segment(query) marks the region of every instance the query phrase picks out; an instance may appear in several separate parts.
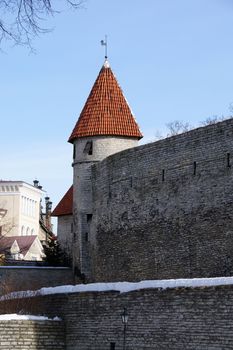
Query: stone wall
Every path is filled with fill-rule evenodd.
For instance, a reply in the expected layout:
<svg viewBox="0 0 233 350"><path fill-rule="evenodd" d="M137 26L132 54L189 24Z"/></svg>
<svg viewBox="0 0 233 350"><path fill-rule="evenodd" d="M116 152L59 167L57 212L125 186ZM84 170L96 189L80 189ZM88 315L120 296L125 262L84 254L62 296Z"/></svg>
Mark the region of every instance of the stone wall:
<svg viewBox="0 0 233 350"><path fill-rule="evenodd" d="M118 153L107 158L93 167L93 193L94 207L90 242L92 249L92 280L97 281L119 281L126 280L131 281L147 279L179 278L225 276L233 274L233 135L233 120L231 119L220 123L201 128L179 135Z"/></svg>
<svg viewBox="0 0 233 350"><path fill-rule="evenodd" d="M72 253L73 233L73 216L71 215L64 215L62 216L58 216L57 237L59 244L59 245L62 250L67 256L72 257Z"/></svg>
<svg viewBox="0 0 233 350"><path fill-rule="evenodd" d="M13 291L26 290L33 290L38 289L44 287L52 287L60 285L69 284L74 284L74 279L72 271L70 268L62 267L45 267L21 266L23 267L15 266L0 266L0 295Z"/></svg>
<svg viewBox="0 0 233 350"><path fill-rule="evenodd" d="M39 313L43 312L47 315L54 316L63 316L66 326L66 350L109 350L112 342L112 349L119 350L123 348L123 325L120 317L125 306L129 316L126 334L127 350L157 349L171 350L206 350L221 349L228 350L233 349L233 286L228 286L193 288L176 288L163 290L159 289L146 289L127 293L109 292L98 292L51 295L36 298L35 304ZM23 309L23 304L15 303L15 301L8 301L7 307L10 312ZM25 298L24 302L25 308L29 310L32 303L28 303ZM3 312L4 303L0 301L0 312ZM34 308L33 313L37 312Z"/></svg>
<svg viewBox="0 0 233 350"><path fill-rule="evenodd" d="M92 183L91 168L93 164L100 161L110 155L128 148L137 146L138 142L137 138L112 136L91 136L89 137L81 137L74 140L73 165L73 222L74 226L73 257L73 264L74 268L83 279L84 274L86 281L91 279L91 272L90 251L88 242L89 240L89 229L92 213L93 206L92 199ZM91 150L87 151L88 144L91 145Z"/></svg>
<svg viewBox="0 0 233 350"><path fill-rule="evenodd" d="M15 349L16 350L65 350L65 333L64 326L63 322L59 321L44 321L14 320L4 321L0 320L0 349L9 350Z"/></svg>

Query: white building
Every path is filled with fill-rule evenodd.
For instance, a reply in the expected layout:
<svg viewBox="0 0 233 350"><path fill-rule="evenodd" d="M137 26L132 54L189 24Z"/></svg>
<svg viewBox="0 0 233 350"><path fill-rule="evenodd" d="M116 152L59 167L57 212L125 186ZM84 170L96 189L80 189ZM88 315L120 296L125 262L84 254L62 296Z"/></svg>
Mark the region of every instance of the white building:
<svg viewBox="0 0 233 350"><path fill-rule="evenodd" d="M39 188L28 184L22 181L0 181L0 207L1 211L0 224L0 233L5 236L27 236L34 235L39 236L40 202L42 198L43 191Z"/></svg>
<svg viewBox="0 0 233 350"><path fill-rule="evenodd" d="M42 196L44 192L38 184L38 180L34 182L34 186L22 181L0 181L0 247L3 251L5 246L9 246L6 250L11 251L20 241L21 248L18 249L20 254L15 254L15 248L13 256L17 255L20 258L26 260L33 258L33 260L42 260L44 254L41 242L46 241L46 231L41 228L41 204ZM16 237L22 237L25 236L33 236L31 240L22 239L18 242ZM24 246L24 250L28 254L21 254L22 246ZM11 250L11 241L15 243ZM25 250L25 244L27 245L27 249ZM32 251L32 256L30 252L30 251Z"/></svg>

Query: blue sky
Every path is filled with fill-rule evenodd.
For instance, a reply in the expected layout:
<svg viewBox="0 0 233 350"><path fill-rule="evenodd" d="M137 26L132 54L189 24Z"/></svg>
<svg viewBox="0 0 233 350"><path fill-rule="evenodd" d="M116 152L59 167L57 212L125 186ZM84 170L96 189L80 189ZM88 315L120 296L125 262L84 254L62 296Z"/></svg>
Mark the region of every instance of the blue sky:
<svg viewBox="0 0 233 350"><path fill-rule="evenodd" d="M1 120L1 134L0 143L1 155L0 178L7 180L21 180L31 183L36 176L56 205L72 182L72 147L67 141L82 108L104 60L104 49L99 42L108 34L108 55L111 66L135 115L147 142L153 139L158 131L164 132L166 123L175 120L181 120L198 126L199 122L213 115L230 116L229 106L233 99L233 0L123 0L114 1L106 0L86 0L85 8L78 11L65 11L48 20L44 25L53 29L53 31L36 39L33 44L36 54L30 53L26 48L3 46L4 52L0 54Z"/></svg>

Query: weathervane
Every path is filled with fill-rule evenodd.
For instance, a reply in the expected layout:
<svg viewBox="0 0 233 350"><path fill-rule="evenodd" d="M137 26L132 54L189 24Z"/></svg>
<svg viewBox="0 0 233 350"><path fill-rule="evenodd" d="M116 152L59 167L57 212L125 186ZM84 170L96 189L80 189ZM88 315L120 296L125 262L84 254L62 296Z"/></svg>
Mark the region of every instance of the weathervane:
<svg viewBox="0 0 233 350"><path fill-rule="evenodd" d="M105 35L105 40L101 40L101 45L104 46L105 46L105 57L106 61L108 57L107 54L107 35Z"/></svg>

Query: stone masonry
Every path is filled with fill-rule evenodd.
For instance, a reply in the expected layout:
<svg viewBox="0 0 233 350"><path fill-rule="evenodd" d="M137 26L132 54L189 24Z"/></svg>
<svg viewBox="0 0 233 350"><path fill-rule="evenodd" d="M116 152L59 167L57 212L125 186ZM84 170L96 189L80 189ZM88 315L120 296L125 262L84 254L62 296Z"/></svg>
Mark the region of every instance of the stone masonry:
<svg viewBox="0 0 233 350"><path fill-rule="evenodd" d="M24 290L33 290L38 289L44 287L50 287L67 284L73 284L74 282L73 272L70 268L58 267L37 267L1 266L0 269L0 295L8 293L13 291Z"/></svg>
<svg viewBox="0 0 233 350"><path fill-rule="evenodd" d="M90 227L92 220L93 203L92 200L92 182L91 169L92 165L110 155L120 151L137 145L137 139L128 137L124 137L100 136L96 137L94 136L90 138L85 137L75 140L74 143L73 176L74 174L73 183L73 191L74 196L73 207L74 231L73 254L74 262L73 260L74 267L78 267L81 273L85 275L86 279L91 279L91 263L89 242L90 240ZM91 154L85 153L85 148L88 142L92 142L92 146L93 148Z"/></svg>
<svg viewBox="0 0 233 350"><path fill-rule="evenodd" d="M66 331L66 350L108 350L112 349L119 350L123 349L123 325L121 319L121 315L125 306L129 317L126 332L126 350L133 350L182 350L233 350L233 285L213 287L158 289L147 289L125 293L113 292L96 292L49 295L41 297L36 297L33 303L26 299L20 301L10 300L0 303L0 313L4 311L6 307L11 313L19 310L30 311L33 306L33 313L41 313L51 316L60 316L64 319ZM61 349L58 347L49 347L45 349ZM48 334L49 330L44 333L45 339ZM27 346L18 350L28 350ZM53 334L48 338L53 341Z"/></svg>
<svg viewBox="0 0 233 350"><path fill-rule="evenodd" d="M193 130L189 132L156 142L122 151L107 158L92 167L93 218L91 226L90 244L92 273L92 281L110 281L179 278L225 276L232 275L233 269L233 118L223 122Z"/></svg>
<svg viewBox="0 0 233 350"><path fill-rule="evenodd" d="M10 320L8 321L0 321L0 349L3 350L13 350L11 349L20 350L65 350L65 336L64 323L60 321L51 321L43 320L45 321L17 320Z"/></svg>

